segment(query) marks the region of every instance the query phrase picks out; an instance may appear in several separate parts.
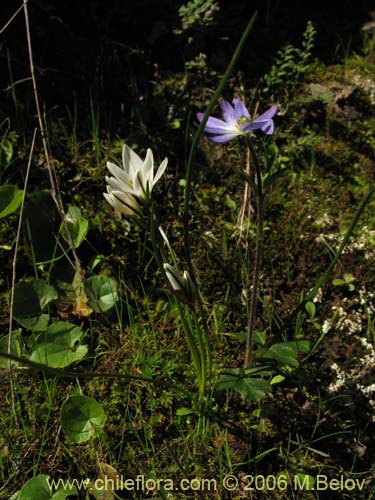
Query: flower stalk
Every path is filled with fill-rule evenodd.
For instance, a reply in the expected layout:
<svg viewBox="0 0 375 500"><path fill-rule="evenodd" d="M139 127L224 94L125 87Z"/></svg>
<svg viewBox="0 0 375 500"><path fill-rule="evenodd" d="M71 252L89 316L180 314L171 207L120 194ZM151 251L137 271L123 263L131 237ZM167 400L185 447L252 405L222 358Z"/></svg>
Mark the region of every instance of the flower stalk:
<svg viewBox="0 0 375 500"><path fill-rule="evenodd" d="M244 368L247 368L251 362L253 357L253 348L254 330L256 318L257 301L259 277L263 255L263 237L264 215L264 199L262 185L262 177L259 163L255 149L250 137L247 137L247 143L252 159L253 157L256 185L256 192L257 228L255 253L253 267L252 279L250 291L250 304L249 317L247 329L247 334L246 351L244 363Z"/></svg>
<svg viewBox="0 0 375 500"><path fill-rule="evenodd" d="M175 256L172 251L172 257L175 264L173 266L165 262L165 257L163 257L164 262L163 267L166 278L170 289L177 300L177 304L181 321L196 371L199 391L199 399L203 401L209 388L208 386L211 379L212 371L212 363L211 348L207 333L202 327L204 320L204 315L198 295L196 285L192 280L187 270L182 273L178 270ZM167 241L164 231L161 233L165 242ZM168 241L167 247L171 252L171 247ZM198 299L198 312L195 306Z"/></svg>
<svg viewBox="0 0 375 500"><path fill-rule="evenodd" d="M220 103L223 119L219 119L210 115L205 122L206 115L202 113L197 114L198 121L205 124L204 129L206 139L216 143L225 143L241 135L246 138L248 149L254 162L255 170L255 185L257 212L257 226L256 245L250 295L249 317L247 329L247 336L246 351L244 365L245 369L250 363L253 356L253 340L256 317L257 295L260 270L262 260L263 246L263 233L264 217L263 200L262 179L260 167L254 147L251 138L256 130L260 130L267 135L272 135L274 131L274 125L273 118L277 111L277 106L273 105L265 112L259 116L252 119L250 114L244 103L240 99L236 98L232 99L232 104L222 98ZM251 189L253 183L245 172L245 177Z"/></svg>
<svg viewBox="0 0 375 500"><path fill-rule="evenodd" d="M258 13L259 12L255 11L242 34L229 63L210 101L193 138L192 143L188 157L186 168L186 182L184 192L183 222L184 228L184 243L186 259L189 272L195 284L196 281L191 256L191 246L189 230L189 215L190 201L192 189L192 180L194 171L193 162L197 148L208 118L221 94L225 85L229 78L236 63L257 19Z"/></svg>
<svg viewBox="0 0 375 500"><path fill-rule="evenodd" d="M203 402L208 390L208 381L211 380L212 363L210 346L206 333L201 326L201 322L203 318L199 318L196 309L195 304L197 297L197 290L195 284L186 270L182 274L178 268L177 259L164 231L160 226L157 213L151 199L146 206L149 225L150 238L154 256L158 264L159 268L165 276L169 288L176 300L179 318L183 329L190 352L196 375L199 395L199 400ZM171 255L173 261L173 265L166 263L169 259L165 251L164 244Z"/></svg>

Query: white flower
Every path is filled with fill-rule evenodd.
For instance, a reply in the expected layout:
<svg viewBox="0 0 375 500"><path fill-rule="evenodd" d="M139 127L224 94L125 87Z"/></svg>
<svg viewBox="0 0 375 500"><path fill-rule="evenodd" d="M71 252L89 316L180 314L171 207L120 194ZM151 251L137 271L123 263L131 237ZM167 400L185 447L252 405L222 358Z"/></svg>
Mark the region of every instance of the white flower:
<svg viewBox="0 0 375 500"><path fill-rule="evenodd" d="M150 148L147 152L144 162L131 148L124 144L122 155L122 168L111 162L107 162L107 167L112 176L106 176L107 188L107 192L104 196L114 209L119 211L127 216L134 216L140 213L140 201L145 199L145 197L150 195L154 186L161 177L165 170L168 162L167 158L163 159L154 178L154 165L153 154Z"/></svg>
<svg viewBox="0 0 375 500"><path fill-rule="evenodd" d="M128 193L117 190L113 190L108 184L107 187L107 193L103 193L105 198L115 210L122 213L126 216L133 217L140 214L141 207L134 196Z"/></svg>
<svg viewBox="0 0 375 500"><path fill-rule="evenodd" d="M169 264L165 263L164 268L168 281L174 293L178 299L187 304L191 304L194 302L195 294L195 287L193 282L188 272L184 271L182 276L177 269Z"/></svg>

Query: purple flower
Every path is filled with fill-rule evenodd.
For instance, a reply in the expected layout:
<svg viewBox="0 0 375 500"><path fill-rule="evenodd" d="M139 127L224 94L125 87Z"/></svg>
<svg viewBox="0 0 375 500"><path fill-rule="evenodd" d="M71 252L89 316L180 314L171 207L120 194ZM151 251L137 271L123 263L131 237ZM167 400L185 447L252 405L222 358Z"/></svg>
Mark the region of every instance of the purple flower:
<svg viewBox="0 0 375 500"><path fill-rule="evenodd" d="M277 106L273 105L269 110L253 120L251 120L249 112L242 101L237 98L233 98L233 107L229 102L222 98L220 104L224 120L210 116L207 121L204 130L207 138L211 141L217 143L224 143L229 141L239 135L244 135L258 129L262 130L265 134L269 135L274 132L274 124L272 119L277 111ZM197 113L197 119L201 122L204 115L203 113Z"/></svg>

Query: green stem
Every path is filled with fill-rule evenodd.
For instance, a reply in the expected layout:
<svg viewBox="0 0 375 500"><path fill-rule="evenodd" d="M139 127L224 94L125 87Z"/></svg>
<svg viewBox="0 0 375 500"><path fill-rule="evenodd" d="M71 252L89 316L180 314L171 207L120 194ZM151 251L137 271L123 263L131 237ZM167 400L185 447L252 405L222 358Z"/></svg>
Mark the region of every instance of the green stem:
<svg viewBox="0 0 375 500"><path fill-rule="evenodd" d="M185 333L192 358L197 374L200 396L202 396L204 392L204 369L202 365L200 357L195 343L195 339L192 333L191 325L188 322L185 317L183 309L180 302L176 299L181 321L183 326L184 333Z"/></svg>
<svg viewBox="0 0 375 500"><path fill-rule="evenodd" d="M197 287L197 299L199 316L200 318L200 323L197 314L197 313L194 307L192 307L192 313L196 319L199 330L199 335L203 338L203 342L205 347L205 358L208 364L207 368L208 376L208 381L211 382L213 361L212 358L212 351L208 331L208 322L206 318L205 312L203 308L202 299ZM204 325L204 328L202 332L202 325Z"/></svg>
<svg viewBox="0 0 375 500"><path fill-rule="evenodd" d="M307 302L311 301L315 296L318 291L328 279L339 260L344 249L356 226L361 215L375 192L375 185L369 191L358 207L345 234L337 251L332 250L333 257L331 262L325 271L313 287L304 297L299 303L293 312L279 325L274 333L276 335L286 328L286 325L291 325L294 319L304 308ZM250 346L252 341L250 338ZM249 178L248 182L250 182Z"/></svg>
<svg viewBox="0 0 375 500"><path fill-rule="evenodd" d="M186 176L186 181L184 193L184 211L183 215L184 235L184 242L187 265L188 265L188 270L193 281L196 285L195 275L192 263L190 246L189 223L189 208L191 193L191 187L193 171L193 161L198 144L201 137L208 118L212 111L229 77L247 39L252 29L257 17L257 12L255 12L251 18L243 33L224 74L220 81L216 90L209 103L202 120L194 136L187 163Z"/></svg>
<svg viewBox="0 0 375 500"><path fill-rule="evenodd" d="M201 326L195 310L193 306L191 308L191 312L194 324L194 326L198 339L199 350L200 354L201 372L202 377L201 381L202 383L201 394L203 395L205 394L207 379L207 361L208 357L207 346L207 342L205 341L205 337L202 333Z"/></svg>
<svg viewBox="0 0 375 500"><path fill-rule="evenodd" d="M189 348L195 368L197 376L200 394L204 391L205 377L204 373L205 368L203 368L200 357L198 352L190 323L186 318L183 308L177 298L175 303L177 303L180 317L185 335L186 336ZM148 213L150 236L151 241L155 258L162 273L166 279L163 263L167 261L160 235L158 232L158 227L159 227L157 214L152 204L150 204L148 208Z"/></svg>
<svg viewBox="0 0 375 500"><path fill-rule="evenodd" d="M280 331L285 328L285 323L290 324L299 312L304 308L305 304L313 299L318 291L324 284L326 282L337 263L348 241L354 230L356 225L366 206L375 192L375 184L367 194L358 207L350 224L346 231L341 243L330 264L315 285L298 305L296 308L286 320L278 331Z"/></svg>
<svg viewBox="0 0 375 500"><path fill-rule="evenodd" d="M244 364L244 368L248 367L252 359L253 353L253 340L256 315L257 297L259 276L262 259L263 249L263 235L264 215L262 181L260 168L255 149L250 138L247 138L247 142L254 162L254 166L256 181L256 194L257 216L257 227L256 244L250 296L250 305L249 318L247 332L247 338L245 359Z"/></svg>

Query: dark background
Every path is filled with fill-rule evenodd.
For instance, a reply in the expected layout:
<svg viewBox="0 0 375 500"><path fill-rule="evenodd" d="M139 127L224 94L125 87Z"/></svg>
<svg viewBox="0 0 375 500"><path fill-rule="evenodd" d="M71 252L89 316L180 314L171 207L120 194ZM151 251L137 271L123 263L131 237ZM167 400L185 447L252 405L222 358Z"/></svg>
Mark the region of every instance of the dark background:
<svg viewBox="0 0 375 500"><path fill-rule="evenodd" d="M314 55L329 64L343 58L346 50L360 50L362 26L371 19L374 1L365 0L333 2L329 1L271 0L218 2L220 7L213 25L176 34L175 30L181 27L178 8L187 2L167 0L152 1L88 0L28 0L35 63L40 94L47 109L72 105L76 101L83 109L87 108L89 94L111 117L119 102L135 101L137 95L145 94L155 78L155 71L163 78L184 70L185 63L201 53L206 54L208 66L220 72L225 68L243 30L254 11L258 10L259 16L256 24L237 66L255 81L268 70L278 49L287 43L299 43L308 20L312 21L317 31ZM9 86L29 76L29 68L24 18L22 12L1 36L0 85L4 108L9 104ZM0 10L1 27L11 17L21 2L3 1ZM28 82L15 85L18 98L30 96L31 87Z"/></svg>

